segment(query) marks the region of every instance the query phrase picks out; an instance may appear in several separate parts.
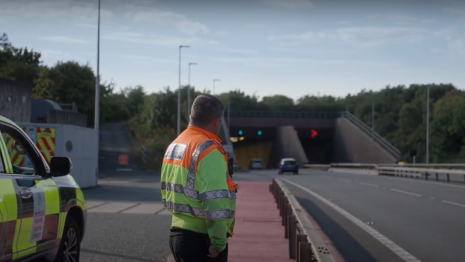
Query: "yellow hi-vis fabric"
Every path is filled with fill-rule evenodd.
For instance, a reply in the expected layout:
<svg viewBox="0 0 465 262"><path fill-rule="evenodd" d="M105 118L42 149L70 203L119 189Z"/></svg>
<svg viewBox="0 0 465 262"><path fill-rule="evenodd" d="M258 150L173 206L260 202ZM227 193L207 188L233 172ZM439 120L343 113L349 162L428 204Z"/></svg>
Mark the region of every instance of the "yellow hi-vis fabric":
<svg viewBox="0 0 465 262"><path fill-rule="evenodd" d="M213 247L218 250L223 250L227 242L227 235L230 231L234 220L236 192L228 188L227 180L229 176L224 154L218 138L214 135L202 129L190 126L168 147L164 156L161 175L161 189L162 199L166 208L172 212L172 226L178 227L196 232L207 234Z"/></svg>
<svg viewBox="0 0 465 262"><path fill-rule="evenodd" d="M66 217L71 209L78 208L82 211L83 217L83 229L84 231L87 208L82 191L71 175L50 178L30 175L15 175L4 139L1 131L2 123L6 124L20 132L20 128L8 119L0 116L0 161L5 169L4 173L0 173L0 236L7 236L2 243L3 247L2 259L6 261L21 259L39 252L55 247L63 235ZM19 195L26 190L31 193L30 197L23 198Z"/></svg>

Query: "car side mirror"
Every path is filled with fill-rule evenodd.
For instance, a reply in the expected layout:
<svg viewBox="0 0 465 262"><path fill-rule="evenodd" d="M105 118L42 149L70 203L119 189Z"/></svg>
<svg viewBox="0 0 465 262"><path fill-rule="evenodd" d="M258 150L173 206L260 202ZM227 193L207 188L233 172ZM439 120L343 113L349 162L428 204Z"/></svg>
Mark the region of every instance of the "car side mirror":
<svg viewBox="0 0 465 262"><path fill-rule="evenodd" d="M234 159L231 157L229 157L228 160L228 172L230 176L232 176L234 172Z"/></svg>
<svg viewBox="0 0 465 262"><path fill-rule="evenodd" d="M72 164L71 160L67 157L52 157L50 163L50 173L52 177L58 177L65 176L71 173L72 168Z"/></svg>

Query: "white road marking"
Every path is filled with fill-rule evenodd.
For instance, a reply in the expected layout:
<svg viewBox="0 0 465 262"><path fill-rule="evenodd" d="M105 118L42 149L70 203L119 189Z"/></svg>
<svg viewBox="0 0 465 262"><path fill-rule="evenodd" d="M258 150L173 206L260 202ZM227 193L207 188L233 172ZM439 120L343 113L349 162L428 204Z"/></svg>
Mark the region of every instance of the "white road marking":
<svg viewBox="0 0 465 262"><path fill-rule="evenodd" d="M105 202L91 201L87 201L87 208L88 210L102 205L106 203Z"/></svg>
<svg viewBox="0 0 465 262"><path fill-rule="evenodd" d="M372 187L376 187L379 188L379 185L367 183L361 182L359 182L359 184Z"/></svg>
<svg viewBox="0 0 465 262"><path fill-rule="evenodd" d="M422 197L422 195L406 191L395 189L390 189L391 191L405 194L418 197Z"/></svg>
<svg viewBox="0 0 465 262"><path fill-rule="evenodd" d="M461 207L465 208L465 204L455 203L457 202L446 201L444 200L441 202L446 203L452 205Z"/></svg>
<svg viewBox="0 0 465 262"><path fill-rule="evenodd" d="M127 202L110 202L103 205L97 207L93 209L88 210L88 212L99 213L117 213L124 210L134 206L138 204L139 203Z"/></svg>
<svg viewBox="0 0 465 262"><path fill-rule="evenodd" d="M130 202L111 202L91 201L87 201L88 212L93 213L113 213L136 214L148 214L165 215L164 208L163 204L159 202L157 203L152 203Z"/></svg>
<svg viewBox="0 0 465 262"><path fill-rule="evenodd" d="M286 179L282 179L282 180L303 190L321 201L335 210L358 226L369 234L385 246L396 254L402 259L407 262L422 262L412 255L389 239L371 227L367 225L362 221L340 207L314 192L300 185L290 181Z"/></svg>
<svg viewBox="0 0 465 262"><path fill-rule="evenodd" d="M132 207L121 212L121 213L140 214L154 214L158 212L164 208L163 204L159 203L154 203L156 204L141 204L134 207Z"/></svg>

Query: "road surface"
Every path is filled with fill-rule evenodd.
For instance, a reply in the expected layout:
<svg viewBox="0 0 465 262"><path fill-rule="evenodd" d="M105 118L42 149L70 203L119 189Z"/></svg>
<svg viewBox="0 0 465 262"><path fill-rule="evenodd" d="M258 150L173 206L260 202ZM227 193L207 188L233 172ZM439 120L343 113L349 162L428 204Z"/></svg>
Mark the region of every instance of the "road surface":
<svg viewBox="0 0 465 262"><path fill-rule="evenodd" d="M320 225L347 262L398 262L408 261L435 262L455 262L464 260L465 234L465 187L435 182L430 182L399 178L348 173L337 173L320 171L302 170L298 176L290 175L278 176L276 171L255 171L256 175L282 178L301 203ZM381 234L373 233L372 229Z"/></svg>
<svg viewBox="0 0 465 262"><path fill-rule="evenodd" d="M465 237L465 187L424 181L348 173L336 173L320 171L301 170L299 175L287 175L279 176L275 170L248 172L234 175L235 180L271 181L272 178L281 178L305 208L319 224L347 262L439 262L455 262L463 260ZM167 242L171 217L161 206L159 176L151 173L140 174L133 172L127 172L121 175L100 180L101 187L85 190L84 193L89 205L88 226L82 246L81 261L120 262L144 261L157 262L164 262L171 256ZM409 254L418 260L406 260ZM373 230L379 233L373 235Z"/></svg>
<svg viewBox="0 0 465 262"><path fill-rule="evenodd" d="M115 176L99 180L100 187L84 190L84 195L88 203L88 225L82 246L81 261L118 262L165 262L171 255L168 244L168 237L171 217L167 211L163 210L160 191L160 176L153 173L122 172ZM238 176L237 180L246 180L271 181L270 177L260 175L251 177L246 174Z"/></svg>

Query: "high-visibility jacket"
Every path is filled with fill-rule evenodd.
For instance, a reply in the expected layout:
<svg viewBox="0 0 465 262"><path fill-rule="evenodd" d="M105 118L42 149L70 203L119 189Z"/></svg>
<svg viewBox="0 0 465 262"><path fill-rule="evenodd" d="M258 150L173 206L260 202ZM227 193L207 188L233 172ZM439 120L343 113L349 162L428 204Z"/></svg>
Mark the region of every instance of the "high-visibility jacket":
<svg viewBox="0 0 465 262"><path fill-rule="evenodd" d="M172 226L210 235L210 242L216 250L222 250L226 247L228 233L233 234L232 229L234 224L236 191L237 186L232 180L228 173L227 162L227 155L221 145L221 140L215 135L198 127L190 126L170 144L165 153L161 173L161 190L162 200L166 208L172 212Z"/></svg>

